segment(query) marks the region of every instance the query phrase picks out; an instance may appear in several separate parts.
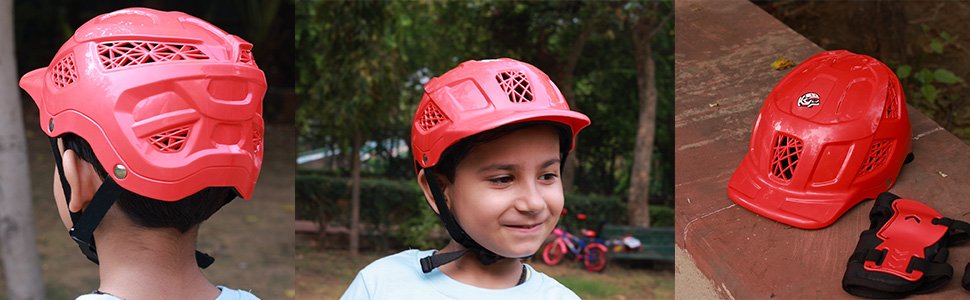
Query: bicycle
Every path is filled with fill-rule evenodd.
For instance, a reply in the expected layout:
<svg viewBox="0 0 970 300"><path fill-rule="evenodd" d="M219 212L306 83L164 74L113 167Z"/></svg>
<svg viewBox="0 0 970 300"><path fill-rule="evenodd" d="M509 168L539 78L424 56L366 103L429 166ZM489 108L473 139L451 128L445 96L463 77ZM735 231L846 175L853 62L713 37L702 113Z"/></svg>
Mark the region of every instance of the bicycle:
<svg viewBox="0 0 970 300"><path fill-rule="evenodd" d="M607 262L607 254L608 250L603 240L597 237L597 232L592 230L580 229L585 238L580 238L568 232L561 226L557 226L552 233L557 237L543 247L542 256L544 262L549 265L557 265L565 255L567 251L575 256L577 261L582 261L586 269L593 272L601 272L605 269ZM585 220L585 214L578 214L576 219Z"/></svg>

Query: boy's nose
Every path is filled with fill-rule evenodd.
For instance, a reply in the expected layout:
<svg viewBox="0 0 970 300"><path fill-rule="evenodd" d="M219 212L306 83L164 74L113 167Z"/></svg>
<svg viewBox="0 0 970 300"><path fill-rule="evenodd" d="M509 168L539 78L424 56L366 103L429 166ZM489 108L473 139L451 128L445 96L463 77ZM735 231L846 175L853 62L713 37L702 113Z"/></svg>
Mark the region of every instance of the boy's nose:
<svg viewBox="0 0 970 300"><path fill-rule="evenodd" d="M524 213L533 214L537 213L544 209L546 205L545 200L540 192L536 182L531 182L523 187L524 191L515 204L516 211L517 210Z"/></svg>

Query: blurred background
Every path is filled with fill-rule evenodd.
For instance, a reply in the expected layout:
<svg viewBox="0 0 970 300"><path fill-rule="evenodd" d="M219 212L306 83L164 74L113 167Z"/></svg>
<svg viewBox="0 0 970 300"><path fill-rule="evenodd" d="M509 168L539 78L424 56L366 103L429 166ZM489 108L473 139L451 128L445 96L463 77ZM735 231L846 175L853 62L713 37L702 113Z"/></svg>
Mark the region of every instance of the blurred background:
<svg viewBox="0 0 970 300"><path fill-rule="evenodd" d="M296 114L298 164L296 184L297 208L297 292L301 298L334 298L340 296L360 269L377 258L409 248L430 249L441 247L449 240L416 184L410 145L410 123L427 81L467 60L508 57L531 63L548 74L561 90L572 108L589 116L593 124L582 132L563 174L568 215L560 223L574 234L579 227L600 231L607 225L622 225L640 229L673 226L673 37L672 1L563 2L499 1L438 2L434 1L299 1L296 5L297 96L302 100ZM658 239L670 248L670 261L653 259L612 260L603 273L587 272L572 261L552 267L535 258L531 265L556 278L584 298L673 298L673 232L660 231ZM585 213L585 221L574 217Z"/></svg>
<svg viewBox="0 0 970 300"><path fill-rule="evenodd" d="M289 0L263 1L155 1L14 1L12 6L17 69L15 81L28 71L47 66L59 48L81 24L98 15L126 7L139 6L169 11L181 11L203 19L254 44L253 54L260 68L265 72L269 87L264 103L264 117L266 124L264 165L252 200L237 199L222 209L201 226L198 249L215 257L217 262L203 272L214 283L250 291L265 299L283 299L295 297L293 260L294 239L293 235L295 152L294 112L298 103L293 89L295 78L293 55L294 33L294 2ZM40 131L37 107L22 90L17 99L4 98L0 101L20 101L28 161L36 236L44 292L48 299L70 299L98 288L98 267L86 260L66 232L58 216L52 196L53 163L46 136ZM0 299L5 299L9 287L5 283L14 276L22 277L30 274L0 274Z"/></svg>
<svg viewBox="0 0 970 300"><path fill-rule="evenodd" d="M826 50L844 49L872 56L884 62L896 72L903 85L907 103L935 121L942 127L970 144L970 97L965 97L969 91L966 80L970 74L970 27L966 26L966 16L970 15L970 3L961 1L891 1L887 0L865 1L752 1L796 31Z"/></svg>

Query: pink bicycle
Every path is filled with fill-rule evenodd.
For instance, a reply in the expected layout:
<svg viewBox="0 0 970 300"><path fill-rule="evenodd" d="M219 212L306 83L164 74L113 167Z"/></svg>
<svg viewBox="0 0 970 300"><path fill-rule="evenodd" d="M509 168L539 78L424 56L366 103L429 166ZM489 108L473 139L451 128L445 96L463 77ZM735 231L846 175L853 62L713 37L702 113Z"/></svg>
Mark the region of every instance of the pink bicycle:
<svg viewBox="0 0 970 300"><path fill-rule="evenodd" d="M560 226L554 229L553 233L556 237L554 240L548 243L543 247L542 256L544 262L549 265L557 265L563 258L567 252L575 256L577 261L582 261L586 269L593 272L600 272L605 269L607 262L607 254L608 249L603 240L597 237L597 232L592 230L580 229L585 238L581 238L569 233ZM576 219L585 220L585 214L578 214Z"/></svg>

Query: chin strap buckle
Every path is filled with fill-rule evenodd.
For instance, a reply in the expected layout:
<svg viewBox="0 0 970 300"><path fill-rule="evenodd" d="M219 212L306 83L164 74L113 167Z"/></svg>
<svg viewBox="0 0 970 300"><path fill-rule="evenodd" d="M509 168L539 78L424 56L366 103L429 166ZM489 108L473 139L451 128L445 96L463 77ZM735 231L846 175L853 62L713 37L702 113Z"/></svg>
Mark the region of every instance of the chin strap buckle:
<svg viewBox="0 0 970 300"><path fill-rule="evenodd" d="M423 273L430 273L434 269L440 266L451 262L458 259L466 253L467 253L468 249L464 249L458 251L443 253L437 253L420 259L420 263L422 268Z"/></svg>

